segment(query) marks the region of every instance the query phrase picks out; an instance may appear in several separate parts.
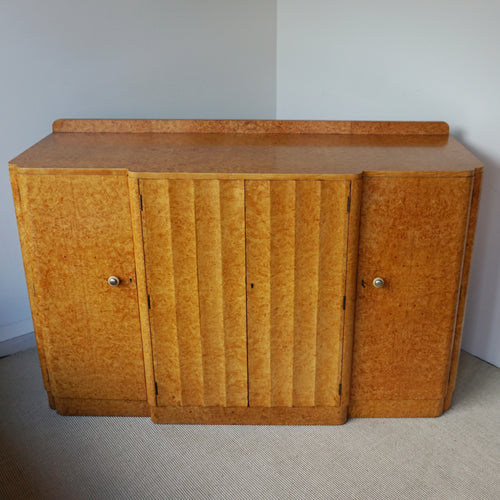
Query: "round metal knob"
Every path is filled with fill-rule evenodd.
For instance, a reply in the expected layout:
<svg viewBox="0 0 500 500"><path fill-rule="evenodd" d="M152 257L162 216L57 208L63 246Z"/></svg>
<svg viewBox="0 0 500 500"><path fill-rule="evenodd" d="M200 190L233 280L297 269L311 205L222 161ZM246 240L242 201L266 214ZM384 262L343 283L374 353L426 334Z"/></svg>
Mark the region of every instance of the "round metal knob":
<svg viewBox="0 0 500 500"><path fill-rule="evenodd" d="M120 284L120 280L118 277L114 276L110 276L108 279L108 284L111 286L115 287L119 285Z"/></svg>
<svg viewBox="0 0 500 500"><path fill-rule="evenodd" d="M385 283L384 279L380 277L376 277L373 281L373 286L377 288L381 288L384 287Z"/></svg>

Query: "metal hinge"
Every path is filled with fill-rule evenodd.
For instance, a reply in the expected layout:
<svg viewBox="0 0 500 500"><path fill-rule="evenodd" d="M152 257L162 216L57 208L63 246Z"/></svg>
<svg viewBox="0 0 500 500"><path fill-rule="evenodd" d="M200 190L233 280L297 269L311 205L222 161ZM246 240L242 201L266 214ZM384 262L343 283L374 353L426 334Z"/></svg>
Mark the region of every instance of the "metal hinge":
<svg viewBox="0 0 500 500"><path fill-rule="evenodd" d="M158 386L156 380L155 383L155 394L158 395Z"/></svg>
<svg viewBox="0 0 500 500"><path fill-rule="evenodd" d="M349 194L347 201L347 212L350 213L351 203L351 197Z"/></svg>
<svg viewBox="0 0 500 500"><path fill-rule="evenodd" d="M343 299L343 303L342 307L344 311L346 308L346 296L344 296Z"/></svg>
<svg viewBox="0 0 500 500"><path fill-rule="evenodd" d="M342 383L340 383L339 386L339 396L341 396L342 392Z"/></svg>
<svg viewBox="0 0 500 500"><path fill-rule="evenodd" d="M148 309L151 309L151 299L149 293L147 297L148 303Z"/></svg>
<svg viewBox="0 0 500 500"><path fill-rule="evenodd" d="M139 194L139 200L140 206L140 210L143 211L143 201L142 194Z"/></svg>

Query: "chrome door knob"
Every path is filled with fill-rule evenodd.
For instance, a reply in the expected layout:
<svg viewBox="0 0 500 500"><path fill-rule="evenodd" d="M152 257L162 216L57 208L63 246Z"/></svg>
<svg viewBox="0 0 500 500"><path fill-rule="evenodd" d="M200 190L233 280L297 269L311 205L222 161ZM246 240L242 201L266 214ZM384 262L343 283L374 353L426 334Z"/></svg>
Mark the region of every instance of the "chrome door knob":
<svg viewBox="0 0 500 500"><path fill-rule="evenodd" d="M120 284L120 280L118 277L114 276L110 276L107 281L109 285L115 287L119 285Z"/></svg>
<svg viewBox="0 0 500 500"><path fill-rule="evenodd" d="M377 288L381 288L384 287L385 283L384 279L380 277L376 277L373 281L373 286Z"/></svg>

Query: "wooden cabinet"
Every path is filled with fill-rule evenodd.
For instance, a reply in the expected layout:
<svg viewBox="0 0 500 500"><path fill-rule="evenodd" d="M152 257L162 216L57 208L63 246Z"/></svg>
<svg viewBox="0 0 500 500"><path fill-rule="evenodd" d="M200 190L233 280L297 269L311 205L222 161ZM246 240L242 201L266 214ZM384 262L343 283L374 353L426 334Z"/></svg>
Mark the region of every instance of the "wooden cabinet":
<svg viewBox="0 0 500 500"><path fill-rule="evenodd" d="M45 361L46 386L51 396L57 396L58 408L63 411L75 400L117 401L123 400L120 411L133 414L146 405L146 390L138 305L130 207L128 196L128 183L125 177L91 175L17 175L15 179L22 204L25 262L30 271L30 290L34 304L34 321L40 348ZM110 287L107 280L110 275L118 275L121 281L120 287ZM99 411L97 403L92 403L90 412ZM79 405L77 411L87 411Z"/></svg>
<svg viewBox="0 0 500 500"><path fill-rule="evenodd" d="M50 405L62 414L151 415L155 422L218 423L343 423L348 416L437 416L450 405L456 371L482 169L481 164L450 136L443 123L146 120L64 120L55 122L52 134L10 162L10 172L40 360Z"/></svg>
<svg viewBox="0 0 500 500"><path fill-rule="evenodd" d="M401 415L410 416L418 410L420 416L430 416L442 413L450 371L450 350L453 345L472 185L472 177L416 177L381 177L366 179L363 184L363 201L360 230L358 272L360 284L357 289L355 320L355 335L350 412L353 416ZM372 280L379 275L386 281L383 288L372 287ZM387 401L391 401L391 408L387 409Z"/></svg>

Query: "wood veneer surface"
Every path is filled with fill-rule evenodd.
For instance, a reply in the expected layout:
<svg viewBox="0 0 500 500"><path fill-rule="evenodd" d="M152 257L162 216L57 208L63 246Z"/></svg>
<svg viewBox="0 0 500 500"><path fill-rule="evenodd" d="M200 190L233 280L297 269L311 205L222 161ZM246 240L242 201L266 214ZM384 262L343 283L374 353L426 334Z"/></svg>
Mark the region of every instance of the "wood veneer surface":
<svg viewBox="0 0 500 500"><path fill-rule="evenodd" d="M351 182L350 197L350 213L348 226L347 253L346 288L345 292L346 298L346 302L344 316L343 335L342 366L342 380L348 382L343 384L341 395L341 406L347 406L350 399L352 372L352 361L353 337L356 297L358 253L360 214L362 187L362 180L358 179Z"/></svg>
<svg viewBox="0 0 500 500"><path fill-rule="evenodd" d="M470 171L481 166L480 162L452 137L445 135L389 135L300 134L142 133L53 133L11 161L11 165L24 169L37 169L38 174L55 169L69 169L73 172L80 172L84 169L96 169L103 173L119 173L127 170L141 175L164 173L172 175L212 174L236 176L247 175L308 175L359 174L363 172L398 172L400 176L405 172L417 171L434 172L444 171L457 172Z"/></svg>
<svg viewBox="0 0 500 500"><path fill-rule="evenodd" d="M347 202L350 186L350 181L245 181L246 233L249 405L262 407L277 406L338 406L340 402L341 365L344 315L343 302L346 280L348 219Z"/></svg>
<svg viewBox="0 0 500 500"><path fill-rule="evenodd" d="M134 249L136 269L137 290L142 339L147 396L148 403L152 406L156 405L156 394L153 355L152 343L150 330L149 305L146 274L141 212L141 199L139 191L139 180L130 178L128 180L130 200L130 207L134 245Z"/></svg>
<svg viewBox="0 0 500 500"><path fill-rule="evenodd" d="M18 176L15 170L10 170L10 177L16 216L20 241L23 257L23 262L28 293L35 336L44 386L48 393L48 398L51 405L53 398L50 392L50 383L43 338L43 329L37 306L33 282L33 266L35 262L33 256L34 247L32 243L27 220L28 215L23 209L21 198L21 191L18 180Z"/></svg>
<svg viewBox="0 0 500 500"><path fill-rule="evenodd" d="M131 219L127 178L91 176L32 176L18 175L20 199L23 209L26 240L30 246L29 254L32 282L27 285L34 290L37 334L43 338L43 348L50 377L50 389L54 397L138 400L146 400L143 353L141 344ZM117 287L108 286L107 280L110 275L117 275L123 282Z"/></svg>
<svg viewBox="0 0 500 500"><path fill-rule="evenodd" d="M450 370L449 383L444 408L446 411L451 405L452 397L455 387L458 369L461 342L467 296L475 234L477 222L482 181L482 172L478 172L474 177L472 196L467 232L467 236L462 273L459 302L457 312Z"/></svg>
<svg viewBox="0 0 500 500"><path fill-rule="evenodd" d="M443 399L418 399L408 400L400 399L398 400L352 400L348 409L348 416L355 418L398 418L421 417L436 417L441 415L443 411Z"/></svg>
<svg viewBox="0 0 500 500"><path fill-rule="evenodd" d="M324 133L333 134L351 134L358 135L362 134L429 135L446 135L450 132L448 125L444 122L404 122L372 121L336 121L314 120L190 120L104 119L60 119L53 123L53 132L79 132L132 133L229 133L252 134L286 133L299 134Z"/></svg>
<svg viewBox="0 0 500 500"><path fill-rule="evenodd" d="M143 416L141 417L151 416L151 408L146 401L140 400L119 400L95 399L60 398L54 398L54 408L60 415L83 416Z"/></svg>
<svg viewBox="0 0 500 500"><path fill-rule="evenodd" d="M54 133L11 161L11 177L44 380L51 404L64 414L151 415L156 422L203 423L344 423L348 403L350 416L437 416L450 405L456 373L482 167L479 161L448 134L448 126L441 122L339 122L204 120L62 120L54 123ZM133 306L108 302L99 289L77 279L83 268L105 273L95 262L95 251L122 264L129 279L119 287ZM67 291L86 311L63 307L62 282L70 284ZM60 252L78 254L79 270L61 264ZM386 288L375 291L370 282L376 274L386 277ZM118 349L109 324L123 325ZM112 228L121 232L113 247L104 248ZM55 237L62 240L56 252L46 252ZM355 281L360 221L357 299ZM86 327L74 332L69 323L75 320ZM88 314L94 305L108 316ZM114 201L103 211L103 196ZM351 214L347 213L346 200L351 195ZM44 232L54 220L58 229ZM56 336L66 328L69 336Z"/></svg>
<svg viewBox="0 0 500 500"><path fill-rule="evenodd" d="M143 227L148 284L151 301L150 315L159 406L207 406L247 406L247 392L244 196L243 181L191 180L143 180L140 185L143 201Z"/></svg>
<svg viewBox="0 0 500 500"><path fill-rule="evenodd" d="M154 423L191 424L230 424L271 425L275 424L284 425L337 425L345 423L347 416L347 407L321 407L316 407L223 407L152 407L152 419Z"/></svg>
<svg viewBox="0 0 500 500"><path fill-rule="evenodd" d="M443 400L447 390L450 362L471 192L471 178L443 178L439 179L419 178L370 178L363 181L358 271L357 301L355 317L351 400ZM378 290L371 283L376 276L384 277L386 285Z"/></svg>

